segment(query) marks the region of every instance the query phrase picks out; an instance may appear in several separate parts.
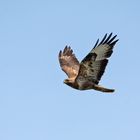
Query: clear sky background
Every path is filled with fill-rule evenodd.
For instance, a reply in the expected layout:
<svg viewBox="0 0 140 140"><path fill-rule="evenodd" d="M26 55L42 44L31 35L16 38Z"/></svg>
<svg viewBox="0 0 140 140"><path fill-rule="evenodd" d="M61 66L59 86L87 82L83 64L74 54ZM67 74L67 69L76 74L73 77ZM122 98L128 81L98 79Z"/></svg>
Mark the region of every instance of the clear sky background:
<svg viewBox="0 0 140 140"><path fill-rule="evenodd" d="M140 61L139 57L140 47L140 0L118 0L114 1L110 0L102 1L104 0L74 0L66 1L62 0L58 1L48 0L1 0L0 3L0 140L140 140L140 81L139 77L140 67ZM82 60L85 55L90 51L98 38L102 39L105 33L112 32L118 35L119 41L116 45L112 56L100 83L109 88L116 88L115 94L104 94L94 90L84 91L75 90L62 83L66 76L61 70L58 61L58 52L66 46L64 45L70 45L73 49L78 59Z"/></svg>

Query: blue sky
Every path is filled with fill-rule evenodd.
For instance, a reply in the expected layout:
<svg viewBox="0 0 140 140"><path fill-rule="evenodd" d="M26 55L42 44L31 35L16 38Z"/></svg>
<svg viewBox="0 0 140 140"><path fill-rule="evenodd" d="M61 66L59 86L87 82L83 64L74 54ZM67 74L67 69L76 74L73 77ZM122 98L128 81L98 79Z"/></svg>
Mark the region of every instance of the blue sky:
<svg viewBox="0 0 140 140"><path fill-rule="evenodd" d="M63 0L58 1L48 0L26 0L22 1L14 0L1 0L0 3L0 115L0 140L86 140L113 140L139 140L140 136L139 132L140 128L140 108L139 77L140 65L139 54L140 48L139 44L140 22L140 1L136 0L120 0L114 1L108 0L104 1L98 0L88 0L84 1L78 0L65 1ZM58 61L58 52L66 46L64 45L70 45L73 49L78 59L82 60L85 55L90 51L98 38L102 39L105 33L112 32L118 35L119 41L114 49L114 52L100 83L109 88L116 88L115 94L103 94L94 90L84 91L77 91L63 84L63 80L67 77L61 70Z"/></svg>

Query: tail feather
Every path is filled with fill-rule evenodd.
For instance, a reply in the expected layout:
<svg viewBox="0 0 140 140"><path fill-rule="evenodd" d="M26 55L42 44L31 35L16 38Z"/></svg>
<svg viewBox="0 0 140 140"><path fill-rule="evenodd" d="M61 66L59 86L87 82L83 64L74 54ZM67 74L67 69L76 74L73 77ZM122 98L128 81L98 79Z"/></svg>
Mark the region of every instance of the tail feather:
<svg viewBox="0 0 140 140"><path fill-rule="evenodd" d="M94 89L102 92L111 93L115 91L114 89L110 89L103 87L99 85L94 85Z"/></svg>

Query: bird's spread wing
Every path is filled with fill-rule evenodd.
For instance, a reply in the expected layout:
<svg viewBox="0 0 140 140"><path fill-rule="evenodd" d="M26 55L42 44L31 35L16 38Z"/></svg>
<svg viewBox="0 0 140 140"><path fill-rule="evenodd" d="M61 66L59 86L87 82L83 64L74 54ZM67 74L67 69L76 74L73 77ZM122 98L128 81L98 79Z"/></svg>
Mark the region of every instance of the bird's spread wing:
<svg viewBox="0 0 140 140"><path fill-rule="evenodd" d="M115 40L115 39L117 35L116 35L112 37L112 33L107 36L107 34L105 34L105 35L101 41L100 43L98 39L94 47L90 52L82 61L80 65L80 67L78 75L76 79L77 80L84 80L94 82L96 84L98 84L105 70L106 66L108 62L108 59L111 55L113 51L113 48L116 43L119 40Z"/></svg>
<svg viewBox="0 0 140 140"><path fill-rule="evenodd" d="M74 54L73 55L73 50L69 47L66 46L63 51L60 51L59 54L59 59L60 65L62 69L68 76L70 78L76 77L78 75L79 67L80 66L78 61Z"/></svg>

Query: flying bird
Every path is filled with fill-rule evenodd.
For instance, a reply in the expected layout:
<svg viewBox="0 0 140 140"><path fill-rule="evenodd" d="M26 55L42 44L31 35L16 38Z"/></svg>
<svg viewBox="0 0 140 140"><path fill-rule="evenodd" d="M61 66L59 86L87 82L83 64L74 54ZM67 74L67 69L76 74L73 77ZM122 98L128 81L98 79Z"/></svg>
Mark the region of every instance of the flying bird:
<svg viewBox="0 0 140 140"><path fill-rule="evenodd" d="M60 50L58 58L59 60L61 69L67 74L68 77L69 78L64 80L64 83L73 88L80 90L84 90L93 89L98 91L111 93L115 91L114 89L109 89L102 86L98 84L102 76L105 71L105 69L109 60L108 59L111 55L113 53L113 49L116 43L119 39L115 39L117 36L118 35L112 36L112 33L108 34L110 35L105 34L105 35L101 41L97 40L93 48L84 59L80 62L77 59L70 46L66 46L63 51Z"/></svg>

